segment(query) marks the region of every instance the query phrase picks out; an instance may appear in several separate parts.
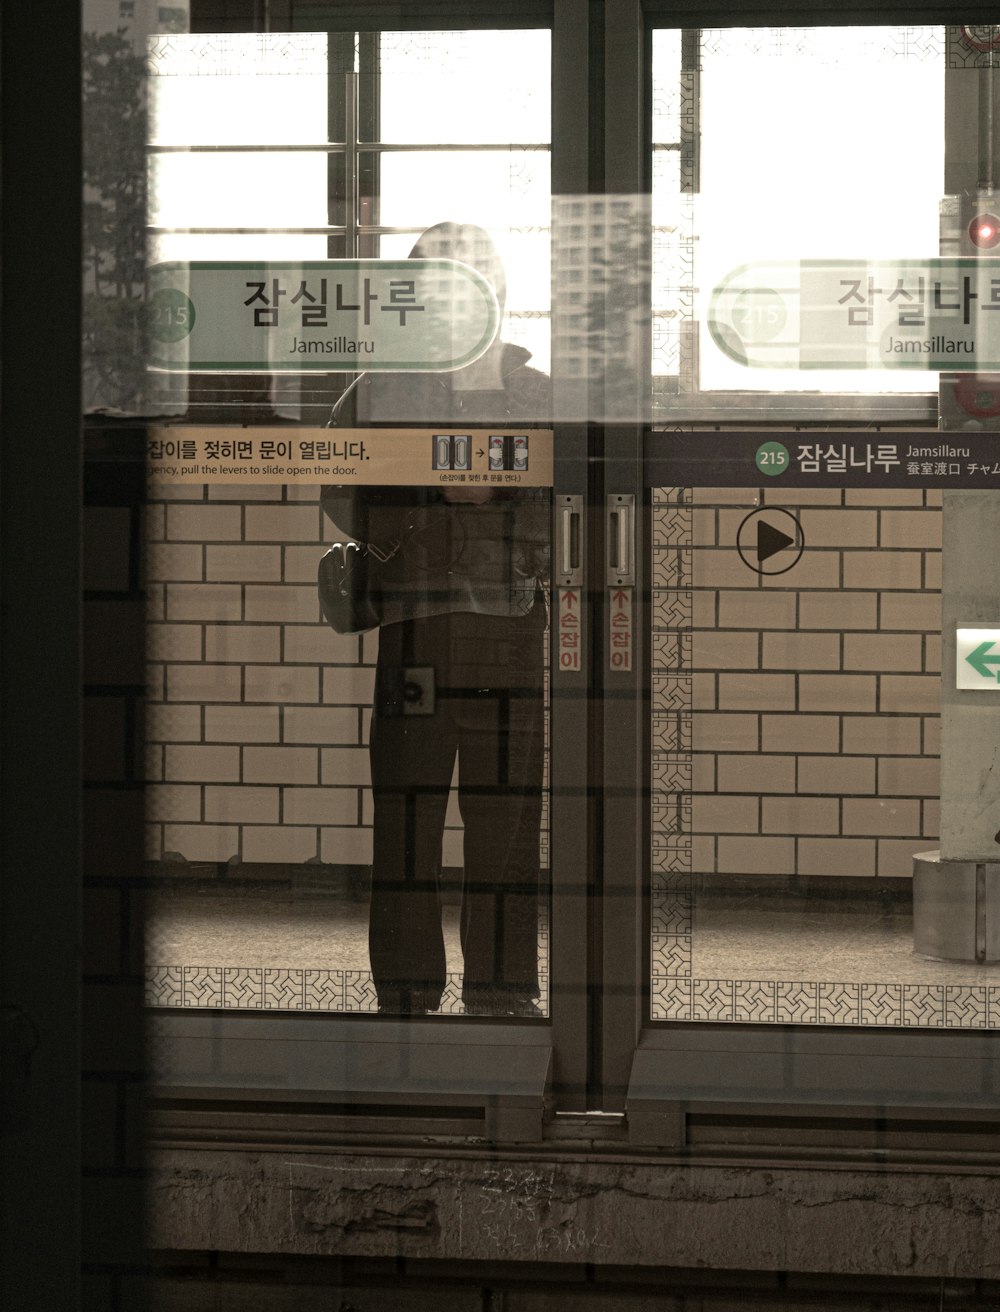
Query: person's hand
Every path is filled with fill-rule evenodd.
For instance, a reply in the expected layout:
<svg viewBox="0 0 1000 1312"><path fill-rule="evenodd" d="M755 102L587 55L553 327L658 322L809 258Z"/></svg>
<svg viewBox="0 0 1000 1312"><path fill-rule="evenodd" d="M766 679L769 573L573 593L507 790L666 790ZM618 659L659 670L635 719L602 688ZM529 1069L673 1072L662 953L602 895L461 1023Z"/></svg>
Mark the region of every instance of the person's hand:
<svg viewBox="0 0 1000 1312"><path fill-rule="evenodd" d="M494 489L487 486L482 487L474 486L449 485L442 488L442 495L445 502L456 503L483 504L493 497Z"/></svg>

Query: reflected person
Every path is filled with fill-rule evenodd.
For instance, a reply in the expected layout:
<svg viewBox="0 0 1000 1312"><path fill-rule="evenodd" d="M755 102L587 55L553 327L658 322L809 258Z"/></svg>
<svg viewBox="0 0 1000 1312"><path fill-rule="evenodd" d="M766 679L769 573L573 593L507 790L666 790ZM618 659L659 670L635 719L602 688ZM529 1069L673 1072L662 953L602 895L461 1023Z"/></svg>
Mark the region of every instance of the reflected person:
<svg viewBox="0 0 1000 1312"><path fill-rule="evenodd" d="M464 828L460 935L464 963L462 1001L468 1014L538 1016L537 917L544 739L543 650L549 565L549 491L448 483L437 487L324 487L322 508L340 531L378 550L376 609L379 640L370 746L374 815L369 947L380 1013L421 1014L439 1009L447 982L441 896L442 846L449 791L457 761L459 806ZM528 351L497 339L480 359L454 373L362 375L336 404L330 423L341 427L381 423L529 427L548 420L550 380L528 365ZM456 259L475 268L494 286L502 308L505 292L504 270L490 236L479 227L445 222L422 234L410 257Z"/></svg>

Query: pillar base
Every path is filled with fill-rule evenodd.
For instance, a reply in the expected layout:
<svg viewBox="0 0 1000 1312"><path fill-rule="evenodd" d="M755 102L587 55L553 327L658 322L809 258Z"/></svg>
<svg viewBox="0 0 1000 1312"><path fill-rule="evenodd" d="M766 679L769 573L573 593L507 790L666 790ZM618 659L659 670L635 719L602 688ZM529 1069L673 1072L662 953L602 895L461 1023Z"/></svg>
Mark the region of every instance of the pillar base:
<svg viewBox="0 0 1000 1312"><path fill-rule="evenodd" d="M932 959L982 964L1000 961L1000 862L983 862L942 860L940 852L927 852L914 856L913 889L913 935L915 952Z"/></svg>

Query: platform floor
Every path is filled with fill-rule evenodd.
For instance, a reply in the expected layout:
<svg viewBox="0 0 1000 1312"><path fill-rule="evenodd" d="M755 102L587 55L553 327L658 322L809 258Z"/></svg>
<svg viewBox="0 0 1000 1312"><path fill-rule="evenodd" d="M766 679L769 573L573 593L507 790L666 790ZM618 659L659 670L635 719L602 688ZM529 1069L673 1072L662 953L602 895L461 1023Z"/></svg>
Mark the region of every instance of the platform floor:
<svg viewBox="0 0 1000 1312"><path fill-rule="evenodd" d="M861 909L832 903L799 909L783 904L707 897L690 907L691 934L669 938L675 952L659 954L666 939L652 945L652 959L662 961L654 987L653 1015L660 1019L738 1019L738 1011L697 1014L698 995L728 993L735 999L762 991L777 1000L772 1020L786 1019L779 1003L784 988L853 991L862 1002L864 991L881 990L881 996L945 998L932 1024L950 1026L948 998L959 998L962 1024L969 1024L969 999L982 999L980 1028L1000 1024L1000 965L932 961L913 953L911 919L905 907ZM182 885L149 894L147 902L147 959L152 1005L243 1006L254 979L323 981L322 1002L302 1003L298 983L266 1001L266 986L257 1005L277 1009L303 1006L346 1011L374 1009L367 941L367 906L364 899L289 892L288 888L217 891ZM444 1011L459 1015L462 965L457 905L445 905L443 914L449 983ZM548 979L547 913L540 911L539 970ZM920 1024L889 1008L892 1019L864 1018L853 1023ZM838 1013L816 1013L817 1023L838 1023ZM676 1010L676 998L691 999L696 1011ZM849 1006L840 1023L851 1023ZM340 993L328 982L340 979ZM244 983L227 989L226 980Z"/></svg>
<svg viewBox="0 0 1000 1312"><path fill-rule="evenodd" d="M150 964L212 964L226 967L253 966L290 969L370 970L368 947L368 909L366 903L326 897L289 897L280 893L269 896L259 893L249 896L174 893L150 896L148 907L147 959ZM448 972L461 972L462 958L458 934L458 906L443 908Z"/></svg>
<svg viewBox="0 0 1000 1312"><path fill-rule="evenodd" d="M922 984L1000 984L1000 965L934 961L913 952L911 917L907 913L869 914L839 910L781 912L750 906L737 909L695 908L694 920L692 972L695 977L791 981Z"/></svg>

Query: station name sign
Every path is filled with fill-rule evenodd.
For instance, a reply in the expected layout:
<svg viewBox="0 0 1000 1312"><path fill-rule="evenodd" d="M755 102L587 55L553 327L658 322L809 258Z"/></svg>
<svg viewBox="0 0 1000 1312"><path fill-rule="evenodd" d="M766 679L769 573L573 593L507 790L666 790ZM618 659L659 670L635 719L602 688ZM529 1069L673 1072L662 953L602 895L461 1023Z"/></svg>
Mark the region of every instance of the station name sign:
<svg viewBox="0 0 1000 1312"><path fill-rule="evenodd" d="M495 340L501 318L495 290L483 276L468 265L448 259L361 260L297 262L162 262L147 270L147 298L151 369L168 372L299 373L342 371L438 372L459 369L480 357Z"/></svg>
<svg viewBox="0 0 1000 1312"><path fill-rule="evenodd" d="M822 431L647 432L645 439L645 483L651 487L793 487L797 488L1000 489L1000 433L937 432L924 430L838 430Z"/></svg>
<svg viewBox="0 0 1000 1312"><path fill-rule="evenodd" d="M712 338L723 353L744 366L761 369L901 369L950 372L1000 371L1000 258L956 257L919 260L818 260L755 262L732 270L712 292L708 322Z"/></svg>

